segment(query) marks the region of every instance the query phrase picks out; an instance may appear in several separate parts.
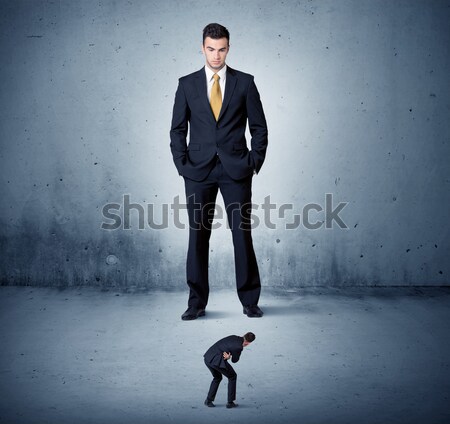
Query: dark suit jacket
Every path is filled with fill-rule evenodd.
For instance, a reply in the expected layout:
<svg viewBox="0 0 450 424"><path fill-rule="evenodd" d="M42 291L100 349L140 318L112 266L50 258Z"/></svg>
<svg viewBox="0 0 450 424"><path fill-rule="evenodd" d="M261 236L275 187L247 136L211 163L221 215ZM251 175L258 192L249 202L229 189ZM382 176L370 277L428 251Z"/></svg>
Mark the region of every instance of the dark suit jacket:
<svg viewBox="0 0 450 424"><path fill-rule="evenodd" d="M223 357L223 352L231 353L232 357L232 362L235 363L239 361L240 355L243 349L243 344L244 338L236 335L231 335L220 340L210 347L204 355L205 361L210 364L220 368L227 368L226 362Z"/></svg>
<svg viewBox="0 0 450 424"><path fill-rule="evenodd" d="M178 170L179 174L200 182L205 179L215 163L217 152L226 171L234 179L240 179L259 171L264 161L268 142L268 132L263 109L253 76L227 67L225 93L218 121L214 117L207 96L206 76L204 68L198 71L179 79L179 83L175 98L170 136L171 140L170 145L174 162ZM247 146L245 135L247 119L251 136L251 151ZM188 123L190 139L187 145Z"/></svg>

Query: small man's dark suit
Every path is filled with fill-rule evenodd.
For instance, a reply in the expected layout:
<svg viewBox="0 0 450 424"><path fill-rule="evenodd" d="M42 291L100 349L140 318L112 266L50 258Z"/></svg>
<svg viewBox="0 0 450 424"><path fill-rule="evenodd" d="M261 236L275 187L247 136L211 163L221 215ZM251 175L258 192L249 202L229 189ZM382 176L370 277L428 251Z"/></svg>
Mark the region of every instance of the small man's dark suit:
<svg viewBox="0 0 450 424"><path fill-rule="evenodd" d="M215 397L223 375L228 378L228 403L233 402L236 398L236 385L237 375L232 366L223 357L223 352L231 353L231 359L233 363L238 363L243 347L244 338L236 335L231 335L220 340L210 347L204 355L204 360L213 377L207 397L207 401L214 401Z"/></svg>
<svg viewBox="0 0 450 424"><path fill-rule="evenodd" d="M214 208L218 189L222 192L233 239L237 292L243 306L258 305L261 287L259 273L251 236L251 187L253 174L259 172L264 161L268 142L268 133L263 109L253 76L227 67L224 97L220 113L216 121L207 97L206 74L204 68L180 79L175 98L170 136L171 140L170 146L176 168L184 178L190 229L186 269L187 283L190 289L188 307L203 311L207 304L209 293L208 266L209 254L209 242ZM251 150L248 149L245 136L247 121L251 135ZM189 129L189 144L186 143Z"/></svg>

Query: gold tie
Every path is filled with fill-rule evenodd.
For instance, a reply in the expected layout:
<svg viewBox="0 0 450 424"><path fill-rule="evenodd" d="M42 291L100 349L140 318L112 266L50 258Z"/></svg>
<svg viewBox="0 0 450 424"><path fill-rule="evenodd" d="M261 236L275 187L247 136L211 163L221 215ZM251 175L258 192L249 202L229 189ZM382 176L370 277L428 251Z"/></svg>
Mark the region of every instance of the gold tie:
<svg viewBox="0 0 450 424"><path fill-rule="evenodd" d="M210 101L211 108L215 117L216 121L217 121L219 116L222 105L222 96L219 81L220 78L218 74L213 74L214 81L211 92Z"/></svg>

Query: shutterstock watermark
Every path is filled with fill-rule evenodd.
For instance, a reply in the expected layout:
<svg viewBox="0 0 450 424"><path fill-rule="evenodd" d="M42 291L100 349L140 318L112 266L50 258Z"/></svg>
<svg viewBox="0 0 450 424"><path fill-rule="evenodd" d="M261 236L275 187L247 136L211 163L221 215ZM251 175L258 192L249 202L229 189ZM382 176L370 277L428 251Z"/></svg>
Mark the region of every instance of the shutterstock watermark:
<svg viewBox="0 0 450 424"><path fill-rule="evenodd" d="M171 203L153 204L132 203L129 194L123 195L123 203L106 203L102 209L102 220L101 228L105 230L128 230L132 228L142 230L148 229L162 230L174 227L180 229L188 228L190 224L196 228L200 225L205 225L205 219L211 229L216 229L224 225L229 229L229 222L227 217L236 218L234 214L238 213L237 219L244 229L253 229L262 225L269 229L280 229L293 230L301 227L310 230L339 228L340 229L349 229L340 215L349 202L339 202L334 206L332 193L326 193L323 205L316 203L308 203L299 208L299 205L291 203L273 203L269 195L265 197L262 204L251 203L242 205L233 204L224 209L220 204L207 204L203 205L196 203L193 197L188 198L188 203L181 203L180 196L176 195ZM188 219L188 204L190 211L191 220Z"/></svg>

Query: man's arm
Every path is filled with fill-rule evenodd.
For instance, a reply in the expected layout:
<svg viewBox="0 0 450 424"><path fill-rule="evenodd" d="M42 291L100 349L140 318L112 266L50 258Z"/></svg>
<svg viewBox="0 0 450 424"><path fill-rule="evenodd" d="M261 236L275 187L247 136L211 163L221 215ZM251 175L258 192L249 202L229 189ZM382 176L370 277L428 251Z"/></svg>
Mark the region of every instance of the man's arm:
<svg viewBox="0 0 450 424"><path fill-rule="evenodd" d="M183 87L180 80L175 96L175 100L173 109L172 122L170 133L170 140L171 138L170 147L175 165L180 175L182 175L182 168L185 162L186 157L187 141L186 141L188 130L188 124L190 116L190 110L188 106Z"/></svg>
<svg viewBox="0 0 450 424"><path fill-rule="evenodd" d="M268 131L265 116L259 94L253 79L253 77L249 85L246 101L246 104L249 128L251 136L251 149L250 153L253 161L255 172L258 173L265 159L266 151L268 143Z"/></svg>
<svg viewBox="0 0 450 424"><path fill-rule="evenodd" d="M223 354L222 355L224 360L229 360L231 357L232 362L234 363L238 362L240 357L241 351L239 350L235 351L229 352L223 352Z"/></svg>
<svg viewBox="0 0 450 424"><path fill-rule="evenodd" d="M239 361L242 350L235 350L231 352L231 358L233 363L235 363Z"/></svg>

